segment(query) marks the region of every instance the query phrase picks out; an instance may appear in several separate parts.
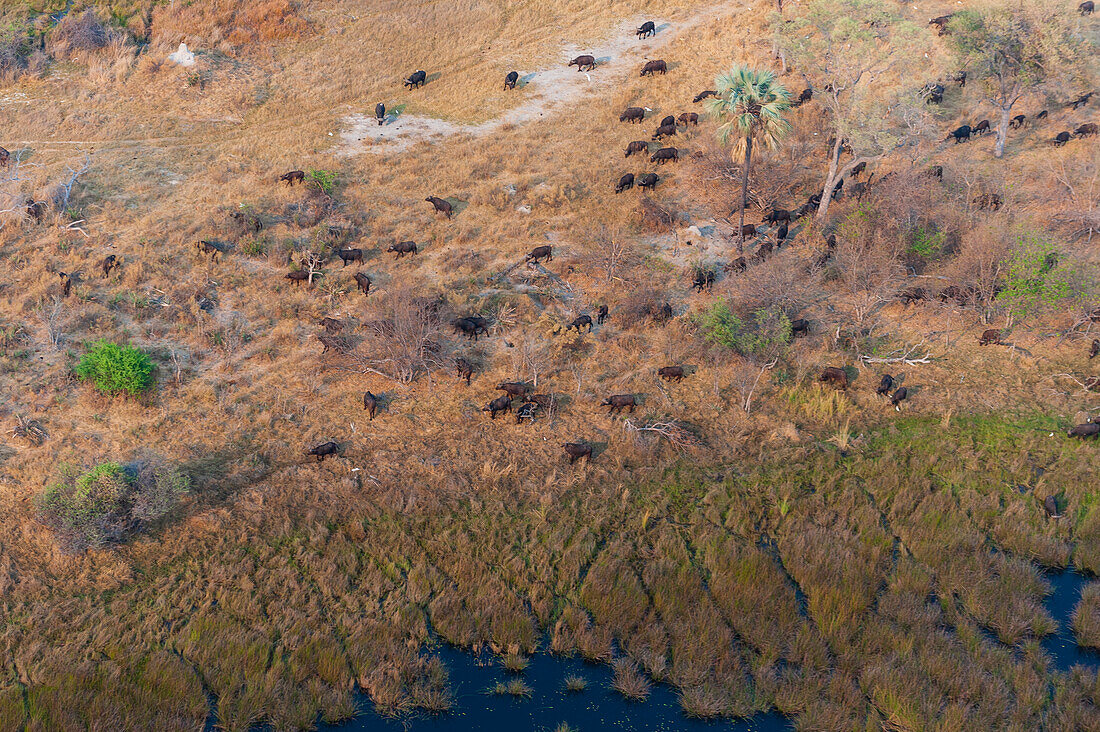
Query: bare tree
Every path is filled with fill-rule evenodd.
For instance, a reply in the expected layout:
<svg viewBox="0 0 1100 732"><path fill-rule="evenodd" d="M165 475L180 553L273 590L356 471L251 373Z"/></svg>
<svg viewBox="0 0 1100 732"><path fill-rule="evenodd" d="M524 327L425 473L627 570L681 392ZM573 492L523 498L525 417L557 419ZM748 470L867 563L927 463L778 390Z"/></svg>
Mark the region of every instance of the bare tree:
<svg viewBox="0 0 1100 732"><path fill-rule="evenodd" d="M364 322L365 340L338 353L341 367L360 373L373 373L400 383L409 383L447 364L442 352L442 327L437 300L417 296L414 287L403 283L385 293L374 305L379 316Z"/></svg>

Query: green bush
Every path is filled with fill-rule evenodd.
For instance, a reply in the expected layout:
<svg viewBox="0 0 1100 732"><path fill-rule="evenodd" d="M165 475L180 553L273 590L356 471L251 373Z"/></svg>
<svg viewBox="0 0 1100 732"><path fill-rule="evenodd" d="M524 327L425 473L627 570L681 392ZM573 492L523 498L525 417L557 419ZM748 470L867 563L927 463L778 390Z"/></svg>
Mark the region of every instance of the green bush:
<svg viewBox="0 0 1100 732"><path fill-rule="evenodd" d="M935 260L943 254L946 241L946 235L929 227L919 225L910 233L910 240L909 251L925 260Z"/></svg>
<svg viewBox="0 0 1100 732"><path fill-rule="evenodd" d="M707 341L730 348L747 357L773 355L791 340L791 323L785 314L777 308L759 310L753 313L752 320L747 322L735 314L726 299L719 299L707 310L696 316L695 320Z"/></svg>
<svg viewBox="0 0 1100 732"><path fill-rule="evenodd" d="M337 179L337 173L333 171L329 171L321 169L310 169L308 172L308 184L313 186L327 195L331 195L335 187Z"/></svg>
<svg viewBox="0 0 1100 732"><path fill-rule="evenodd" d="M1051 310L1075 296L1073 274L1069 267L1060 265L1058 252L1053 244L1037 236L1028 237L1022 236L1018 240L1008 262L1004 287L995 299L1016 317L1023 318Z"/></svg>
<svg viewBox="0 0 1100 732"><path fill-rule="evenodd" d="M75 373L82 379L91 381L99 391L112 395L121 393L136 396L143 394L152 387L154 366L148 355L133 346L122 346L102 340L95 343L76 366Z"/></svg>
<svg viewBox="0 0 1100 732"><path fill-rule="evenodd" d="M61 542L67 549L77 552L109 543L121 541L167 515L177 504L181 496L189 490L190 483L186 476L168 466L147 464L128 469L115 462L107 461L99 464L82 473L63 465L61 479L46 489L40 500L40 508L44 521L56 531Z"/></svg>

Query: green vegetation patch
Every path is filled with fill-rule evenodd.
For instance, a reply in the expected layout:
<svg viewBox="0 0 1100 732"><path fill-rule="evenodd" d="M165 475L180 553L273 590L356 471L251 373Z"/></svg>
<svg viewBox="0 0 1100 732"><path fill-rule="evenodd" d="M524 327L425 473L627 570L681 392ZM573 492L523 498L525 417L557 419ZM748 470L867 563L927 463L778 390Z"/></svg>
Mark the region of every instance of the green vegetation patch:
<svg viewBox="0 0 1100 732"><path fill-rule="evenodd" d="M154 365L149 356L136 347L128 345L123 346L100 339L87 351L75 368L75 372L79 378L92 382L96 389L106 394L112 395L123 394L131 396L138 396L147 392L154 385L153 375Z"/></svg>

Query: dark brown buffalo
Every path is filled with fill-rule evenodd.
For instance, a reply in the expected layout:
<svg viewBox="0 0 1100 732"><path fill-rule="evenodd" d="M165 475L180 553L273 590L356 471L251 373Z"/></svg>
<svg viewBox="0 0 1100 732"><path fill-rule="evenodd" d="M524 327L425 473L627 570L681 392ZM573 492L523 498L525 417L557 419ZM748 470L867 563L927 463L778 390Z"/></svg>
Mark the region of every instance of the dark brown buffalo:
<svg viewBox="0 0 1100 732"><path fill-rule="evenodd" d="M58 272L59 277L62 281L62 288L63 296L67 297L70 295L73 282L72 276L64 272Z"/></svg>
<svg viewBox="0 0 1100 732"><path fill-rule="evenodd" d="M386 114L386 109L385 104L380 102L381 103L376 104L375 113L376 118L379 126L382 126L385 120Z"/></svg>
<svg viewBox="0 0 1100 732"><path fill-rule="evenodd" d="M812 100L813 92L811 88L804 88L801 92L794 103L794 106L800 106L803 104Z"/></svg>
<svg viewBox="0 0 1100 732"><path fill-rule="evenodd" d="M876 391L876 394L883 396L888 395L895 385L895 381L890 374L884 374Z"/></svg>
<svg viewBox="0 0 1100 732"><path fill-rule="evenodd" d="M980 346L991 345L1002 345L1002 331L999 329L988 329L983 332L978 341Z"/></svg>
<svg viewBox="0 0 1100 732"><path fill-rule="evenodd" d="M614 395L609 397L602 402L600 406L609 406L609 414L620 412L623 409L628 409L632 414L638 402L636 395Z"/></svg>
<svg viewBox="0 0 1100 732"><path fill-rule="evenodd" d="M358 289L362 291L364 295L369 295L369 291L371 284L371 280L369 276L362 272L356 272L354 275L354 279L357 283Z"/></svg>
<svg viewBox="0 0 1100 732"><path fill-rule="evenodd" d="M949 132L948 138L954 138L956 144L969 141L972 130L969 125L962 125L950 133Z"/></svg>
<svg viewBox="0 0 1100 732"><path fill-rule="evenodd" d="M866 162L861 162L852 168L849 174L850 177L857 177L865 171L866 167Z"/></svg>
<svg viewBox="0 0 1100 732"><path fill-rule="evenodd" d="M943 176L943 167L939 165L929 167L925 172L926 176L942 180Z"/></svg>
<svg viewBox="0 0 1100 732"><path fill-rule="evenodd" d="M681 366L667 366L657 369L658 376L666 381L675 381L678 383L682 381L685 376L684 368Z"/></svg>
<svg viewBox="0 0 1100 732"><path fill-rule="evenodd" d="M470 316L455 320L452 324L456 333L461 331L466 337L476 341L479 333L484 333L488 336L488 329L485 319L475 316Z"/></svg>
<svg viewBox="0 0 1100 732"><path fill-rule="evenodd" d="M516 424L520 424L524 418L533 421L535 414L540 407L539 404L531 402L523 402L517 409L515 413L516 420Z"/></svg>
<svg viewBox="0 0 1100 732"><path fill-rule="evenodd" d="M895 409L900 412L900 403L908 398L908 392L907 388L903 386L895 391L891 398L891 402Z"/></svg>
<svg viewBox="0 0 1100 732"><path fill-rule="evenodd" d="M594 56L585 54L587 55L581 55L573 59L569 62L568 66L577 66L578 72L595 69L596 61Z"/></svg>
<svg viewBox="0 0 1100 732"><path fill-rule="evenodd" d="M453 206L447 201L441 198L434 196L428 196L425 200L431 203L437 213L443 213L449 220L452 216L453 212Z"/></svg>
<svg viewBox="0 0 1100 732"><path fill-rule="evenodd" d="M1018 129L1023 127L1026 123L1026 115L1021 114L1015 116L1010 120L1009 124L1010 128Z"/></svg>
<svg viewBox="0 0 1100 732"><path fill-rule="evenodd" d="M592 446L585 443L563 443L562 446L566 454L570 459L570 465L574 464L579 458L586 458L590 463L592 456Z"/></svg>
<svg viewBox="0 0 1100 732"><path fill-rule="evenodd" d="M1095 92L1088 92L1072 100L1067 106L1070 106L1073 110L1077 110L1078 108L1087 104Z"/></svg>
<svg viewBox="0 0 1100 732"><path fill-rule="evenodd" d="M1058 512L1057 501L1053 495L1048 495L1043 502L1043 508L1048 517L1053 518L1060 518L1060 514Z"/></svg>
<svg viewBox="0 0 1100 732"><path fill-rule="evenodd" d="M698 126L699 115L694 112L686 112L679 115L678 120L679 124L686 127L689 125Z"/></svg>
<svg viewBox="0 0 1100 732"><path fill-rule="evenodd" d="M644 65L639 76L651 75L660 72L663 76L667 71L667 63L663 60L651 60Z"/></svg>
<svg viewBox="0 0 1100 732"><path fill-rule="evenodd" d="M980 121L973 127L972 132L974 134L981 135L989 132L990 128L990 123L988 119L984 119Z"/></svg>
<svg viewBox="0 0 1100 732"><path fill-rule="evenodd" d="M753 256L754 261L758 263L765 261L773 252L774 248L774 244L770 240L762 242Z"/></svg>
<svg viewBox="0 0 1100 732"><path fill-rule="evenodd" d="M933 26L937 35L944 35L947 31L947 26L950 20L953 16L953 14L949 14L933 18L929 21L929 25Z"/></svg>
<svg viewBox="0 0 1100 732"><path fill-rule="evenodd" d="M1090 360L1100 355L1100 339L1093 339L1090 349L1089 353L1089 357Z"/></svg>
<svg viewBox="0 0 1100 732"><path fill-rule="evenodd" d="M499 412L509 413L511 410L511 397L506 394L492 400L481 410L484 412L489 412L493 421Z"/></svg>
<svg viewBox="0 0 1100 732"><path fill-rule="evenodd" d="M1035 117L1036 121L1041 121L1048 118L1049 112L1046 110L1042 110Z"/></svg>
<svg viewBox="0 0 1100 732"><path fill-rule="evenodd" d="M102 271L104 277L108 277L112 269L116 269L120 267L120 261L116 255L112 254L107 256L99 263L99 267Z"/></svg>
<svg viewBox="0 0 1100 732"><path fill-rule="evenodd" d="M776 234L776 242L777 246L783 243L787 237L789 232L789 227L787 222L783 222L778 228Z"/></svg>
<svg viewBox="0 0 1100 732"><path fill-rule="evenodd" d="M518 72L514 71L510 71L506 76L504 83L504 90L514 90L519 78Z"/></svg>
<svg viewBox="0 0 1100 732"><path fill-rule="evenodd" d="M717 91L713 90L705 90L696 95L693 99L693 103L697 103L709 97L717 97Z"/></svg>
<svg viewBox="0 0 1100 732"><path fill-rule="evenodd" d="M655 173L648 173L641 176L638 180L638 184L640 188L653 190L659 179L659 176Z"/></svg>
<svg viewBox="0 0 1100 732"><path fill-rule="evenodd" d="M211 242L203 240L199 240L196 245L198 251L202 254L210 254L212 262L217 261L218 255L220 254L220 250L218 246Z"/></svg>
<svg viewBox="0 0 1100 732"><path fill-rule="evenodd" d="M810 322L806 319L797 319L790 322L791 332L793 337L802 337L810 334Z"/></svg>
<svg viewBox="0 0 1100 732"><path fill-rule="evenodd" d="M608 317L608 308L606 304L601 304L597 310L597 318L596 323L602 325Z"/></svg>
<svg viewBox="0 0 1100 732"><path fill-rule="evenodd" d="M304 183L305 172L300 170L293 170L280 176L279 180L288 184L288 186Z"/></svg>
<svg viewBox="0 0 1100 732"><path fill-rule="evenodd" d="M849 378L847 373L844 369L830 366L824 368L818 380L824 383L829 383L840 389L846 389L849 384Z"/></svg>
<svg viewBox="0 0 1100 732"><path fill-rule="evenodd" d="M1067 130L1062 132L1058 133L1052 141L1053 146L1062 146L1066 144L1071 139L1071 135Z"/></svg>
<svg viewBox="0 0 1100 732"><path fill-rule="evenodd" d="M790 222L791 220L791 216L790 211L783 209L773 209L766 214L763 219L763 222L770 225L776 224L781 221Z"/></svg>
<svg viewBox="0 0 1100 732"><path fill-rule="evenodd" d="M642 107L628 107L620 114L619 121L621 122L628 121L632 123L644 121L645 111Z"/></svg>
<svg viewBox="0 0 1100 732"><path fill-rule="evenodd" d="M965 87L968 76L966 70L956 72L951 79L956 82L960 88Z"/></svg>
<svg viewBox="0 0 1100 732"><path fill-rule="evenodd" d="M294 270L285 275L285 278L292 281L296 287L301 283L309 280L309 273L304 270Z"/></svg>
<svg viewBox="0 0 1100 732"><path fill-rule="evenodd" d="M317 323L321 326L329 333L338 333L343 329L344 325L340 320L329 317L324 317Z"/></svg>
<svg viewBox="0 0 1100 732"><path fill-rule="evenodd" d="M711 286L717 279L717 275L713 270L700 268L696 268L694 272L692 286L698 291L709 290Z"/></svg>
<svg viewBox="0 0 1100 732"><path fill-rule="evenodd" d="M651 156L650 161L659 164L663 164L669 161L678 161L678 149L669 147L659 149Z"/></svg>
<svg viewBox="0 0 1100 732"><path fill-rule="evenodd" d="M645 21L636 31L636 37L642 39L655 35L655 25L653 21Z"/></svg>
<svg viewBox="0 0 1100 732"><path fill-rule="evenodd" d="M746 224L742 226L739 232L741 236L749 237L753 237L757 235L757 230L756 225L752 224Z"/></svg>
<svg viewBox="0 0 1100 732"><path fill-rule="evenodd" d="M1077 127L1073 134L1080 137L1096 135L1100 131L1100 127L1095 123L1086 123Z"/></svg>
<svg viewBox="0 0 1100 732"><path fill-rule="evenodd" d="M473 372L473 367L465 358L459 357L455 359L456 372L459 379L464 379L469 387Z"/></svg>
<svg viewBox="0 0 1100 732"><path fill-rule="evenodd" d="M534 387L524 382L504 382L497 385L496 389L503 391L512 398L519 398L532 391Z"/></svg>
<svg viewBox="0 0 1100 732"><path fill-rule="evenodd" d="M644 153L648 152L649 143L646 141L632 141L627 146L624 157L628 158L635 153Z"/></svg>
<svg viewBox="0 0 1100 732"><path fill-rule="evenodd" d="M339 451L339 447L336 442L328 441L315 446L308 450L306 454L318 457L316 462L322 462L325 457L332 455L338 455Z"/></svg>
<svg viewBox="0 0 1100 732"><path fill-rule="evenodd" d="M1079 425L1074 427L1068 432L1068 436L1072 437L1089 438L1096 438L1100 433L1100 424L1091 422Z"/></svg>
<svg viewBox="0 0 1100 732"><path fill-rule="evenodd" d="M337 253L345 268L349 262L357 262L361 264L363 260L363 253L361 248L339 249Z"/></svg>
<svg viewBox="0 0 1100 732"><path fill-rule="evenodd" d="M426 72L423 70L417 70L403 81L403 86L404 86L410 89L418 88L426 83Z"/></svg>
<svg viewBox="0 0 1100 732"><path fill-rule="evenodd" d="M26 202L26 209L27 215L35 221L35 223L41 223L45 214L46 206L44 202L38 202L28 198Z"/></svg>
<svg viewBox="0 0 1100 732"><path fill-rule="evenodd" d="M396 254L396 259L400 259L406 254L410 254L414 255L418 253L418 249L416 243L412 241L405 241L395 243L388 248L387 253L391 252Z"/></svg>
<svg viewBox="0 0 1100 732"><path fill-rule="evenodd" d="M652 138L654 140L660 140L665 137L677 135L677 129L675 124L672 125L660 126L655 132Z"/></svg>
<svg viewBox="0 0 1100 732"><path fill-rule="evenodd" d="M363 402L364 410L368 412L370 420L373 421L377 410L378 402L378 397L369 391L365 391L363 398Z"/></svg>
<svg viewBox="0 0 1100 732"><path fill-rule="evenodd" d="M1078 10L1081 15L1089 15L1093 13L1095 8L1094 0L1085 0L1085 2L1079 3Z"/></svg>
<svg viewBox="0 0 1100 732"><path fill-rule="evenodd" d="M659 126L665 126L676 123L676 118L672 115L665 115L660 122Z"/></svg>
<svg viewBox="0 0 1100 732"><path fill-rule="evenodd" d="M592 318L587 314L583 314L578 316L567 326L565 330L576 329L579 333L582 328L587 327L589 332L592 330L593 324Z"/></svg>
<svg viewBox="0 0 1100 732"><path fill-rule="evenodd" d="M541 260L549 261L553 261L552 249L552 245L544 245L535 248L526 255L526 260L537 263Z"/></svg>
<svg viewBox="0 0 1100 732"><path fill-rule="evenodd" d="M727 264L724 268L726 272L736 272L740 273L746 271L747 267L747 261L745 257L740 256Z"/></svg>
<svg viewBox="0 0 1100 732"><path fill-rule="evenodd" d="M0 146L0 168L5 168L9 166L10 160L10 152L4 148Z"/></svg>
<svg viewBox="0 0 1100 732"><path fill-rule="evenodd" d="M631 173L627 173L622 176L615 188L615 193L618 194L625 190L633 188L635 181L635 176Z"/></svg>

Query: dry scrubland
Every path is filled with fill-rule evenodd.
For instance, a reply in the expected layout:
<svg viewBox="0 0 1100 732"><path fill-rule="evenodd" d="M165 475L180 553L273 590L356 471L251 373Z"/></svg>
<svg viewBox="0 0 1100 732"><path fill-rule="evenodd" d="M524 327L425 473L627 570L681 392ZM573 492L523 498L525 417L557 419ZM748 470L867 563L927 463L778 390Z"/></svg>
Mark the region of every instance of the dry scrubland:
<svg viewBox="0 0 1100 732"><path fill-rule="evenodd" d="M807 219L792 243L745 275L722 275L709 293L691 290L691 266L729 261L732 241L684 242L680 226L727 216L740 179L707 119L675 138L686 159L664 168L652 200L683 219L673 227L643 216L638 190L612 194L620 173L655 169L620 152L667 114L702 110L690 100L733 61L771 64L765 2L727 8L662 49L669 75L622 83L533 123L393 154L337 155L342 118L377 103L461 122L489 120L525 93L500 91L504 73L564 63L563 44L596 44L624 20L679 19L699 9L668 3L236 3L219 0L183 5L114 4L115 17L151 45L141 54L120 32L97 51L68 50L55 39L0 91L0 145L25 154L23 191L43 200L92 152L66 212L49 211L41 225L8 215L0 232L0 392L5 441L0 458L0 727L13 730L198 728L210 712L225 729L304 728L351 715L357 688L387 714L448 707L447 672L430 651L436 640L497 651L508 664L540 647L615 663L623 692L644 693L647 679L675 684L687 714L730 717L775 706L804 730L1100 730L1100 681L1092 669L1056 670L1036 639L1052 631L1042 570L1069 567L1100 573L1097 444L1066 439L1065 430L1100 408L1082 384L1099 373L1079 321L1100 299L1079 298L1013 325L1002 346L977 346L982 329L1006 325L1004 313L931 300L904 306L891 295L906 286L970 282L1009 232L1039 232L1055 244L1064 266L1088 279L1098 256L1080 222L1096 218L1100 153L1094 137L1052 149L1049 137L1097 117L1097 101L1078 110L1027 98L1020 112L1051 108L1050 122L1011 134L1004 160L993 160L989 137L958 146L931 142L871 167L899 173L858 204L838 200L826 228L841 238L835 261L815 268L823 231ZM36 498L62 465L146 456L174 461L196 486L182 506L152 532L117 547L70 556L38 518ZM444 316L480 313L494 318L491 336L472 344L442 326L438 362L463 354L477 367L469 388L446 365L405 384L360 371L354 358L320 351L318 318L339 317L360 354L380 348L370 324L422 296L439 296ZM744 309L777 303L814 331L786 349L743 407L758 367L702 339L691 317L723 296ZM816 101L792 112L792 137L758 162L754 189L771 203L793 208L820 186L826 164L822 108ZM99 396L71 375L88 339L136 343L158 363L156 392L141 401ZM325 241L360 247L374 287L364 298L334 256L312 289L283 280L289 254ZM539 391L558 395L556 411L524 426L480 413L499 381L537 378ZM915 280L885 251L931 221L955 242ZM936 127L992 116L974 87L949 87ZM337 171L333 196L277 184L276 175L295 168ZM631 434L624 423L676 422L689 437L682 448ZM1073 617L1080 643L1097 646L1100 624L1094 586ZM585 335L553 335L554 328L606 302L611 321ZM899 414L873 392L883 372L901 374L912 395ZM844 394L815 383L823 365L854 367L859 376ZM644 394L636 414L613 418L597 405L608 394ZM548 274L522 266L496 279L535 245L554 244ZM559 445L580 438L596 445L596 459L569 467ZM859 362L913 347L930 362L903 366ZM160 62L183 39L200 53L193 70ZM697 367L680 385L659 383L654 369L672 363ZM266 224L258 234L235 229L228 214L243 206ZM619 124L618 112L633 104L654 109L640 128ZM303 451L331 438L343 454L317 465ZM452 221L432 215L429 193L460 203ZM378 418L368 422L360 402L366 388L384 398ZM403 92L399 80L418 67L430 72L424 89ZM228 250L213 265L194 251L200 237ZM422 253L395 261L385 247L412 238ZM976 210L976 190L1003 195L1000 211ZM641 313L668 300L677 315L661 325ZM48 435L39 445L12 432L31 419ZM66 299L54 270L83 273ZM898 8L920 21L954 6ZM95 266L108 253L123 266L104 279ZM1064 518L1048 520L1041 503L1054 495ZM943 182L918 176L930 163L944 166Z"/></svg>

